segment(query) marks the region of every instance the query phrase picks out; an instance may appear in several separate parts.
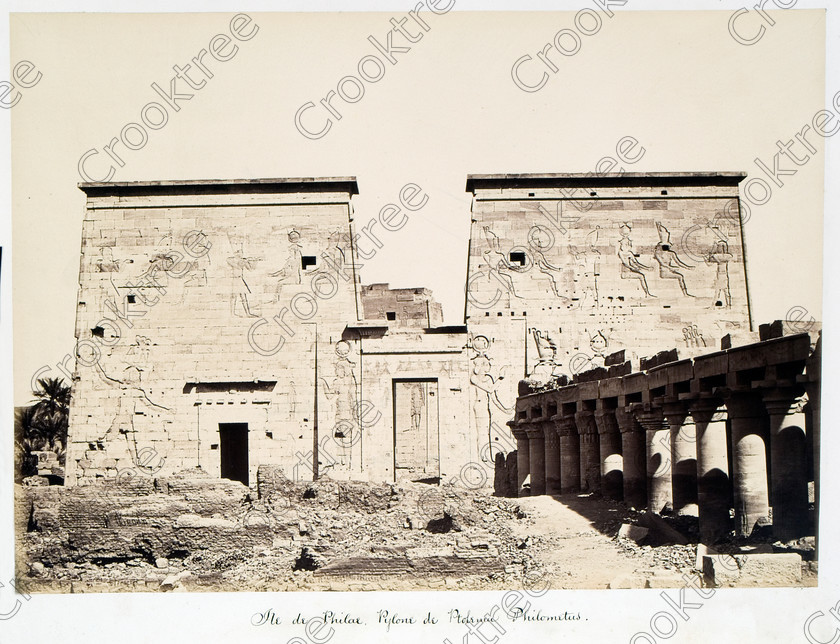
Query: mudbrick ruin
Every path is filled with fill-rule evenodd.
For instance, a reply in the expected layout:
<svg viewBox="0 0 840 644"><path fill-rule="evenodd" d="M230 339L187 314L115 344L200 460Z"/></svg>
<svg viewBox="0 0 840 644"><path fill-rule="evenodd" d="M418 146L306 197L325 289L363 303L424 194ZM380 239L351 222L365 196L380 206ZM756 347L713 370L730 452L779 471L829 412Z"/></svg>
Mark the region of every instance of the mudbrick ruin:
<svg viewBox="0 0 840 644"><path fill-rule="evenodd" d="M357 220L351 199L359 190L353 177L227 181L177 181L81 184L88 200L82 235L69 438L63 477L32 476L17 488L18 566L33 591L482 589L515 587L543 578L555 588L661 588L682 586L694 579L708 586L791 586L816 584L819 485L820 325L795 320L756 325L751 315L738 186L744 173L695 173L469 175L466 188L472 197L463 325L446 325L430 290L361 283L360 265L430 199L419 185L408 184L377 215ZM59 472L50 454L42 454L38 473Z"/></svg>

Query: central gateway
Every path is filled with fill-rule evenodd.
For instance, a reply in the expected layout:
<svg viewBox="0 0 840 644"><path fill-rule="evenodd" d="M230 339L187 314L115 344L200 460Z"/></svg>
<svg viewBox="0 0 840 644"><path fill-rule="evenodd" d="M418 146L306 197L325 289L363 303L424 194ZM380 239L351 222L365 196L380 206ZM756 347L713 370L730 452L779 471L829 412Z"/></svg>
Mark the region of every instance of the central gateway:
<svg viewBox="0 0 840 644"><path fill-rule="evenodd" d="M440 479L438 385L437 379L393 379L394 436L394 480L430 481Z"/></svg>

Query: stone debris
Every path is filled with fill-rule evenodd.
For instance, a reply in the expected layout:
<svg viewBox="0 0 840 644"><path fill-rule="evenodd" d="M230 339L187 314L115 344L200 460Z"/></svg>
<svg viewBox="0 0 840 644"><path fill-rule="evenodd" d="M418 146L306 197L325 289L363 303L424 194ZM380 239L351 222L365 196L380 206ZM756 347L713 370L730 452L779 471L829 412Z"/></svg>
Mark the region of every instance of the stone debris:
<svg viewBox="0 0 840 644"><path fill-rule="evenodd" d="M649 537L653 545L672 545L670 544L684 545L688 543L687 537L670 525L667 521L657 514L650 512L642 512L639 516L639 522L644 526L648 528L650 532Z"/></svg>
<svg viewBox="0 0 840 644"><path fill-rule="evenodd" d="M639 543L648 535L649 529L647 528L630 524L622 524L621 528L619 529L618 536Z"/></svg>
<svg viewBox="0 0 840 644"><path fill-rule="evenodd" d="M426 484L387 486L329 481L293 484L287 482L286 502L265 484L257 495L243 486L168 478L145 488L113 489L105 496L95 485L72 488L18 488L19 514L31 517L49 513L55 521L24 527L21 555L28 562L29 581L46 590L81 591L324 590L384 590L410 586L415 588L490 589L519 587L526 579L549 572L560 588L574 587L582 570L552 565L552 553L578 547L574 543L601 543L622 559L613 579L602 574L598 587L625 588L667 588L695 568L696 560L716 551L692 545L649 546L642 537L645 527L637 525L640 515L603 498L591 500L600 507L597 520L558 536L540 529L546 509L523 510L522 502L492 496L485 490L454 489ZM757 567L753 573L722 582L754 585L763 571ZM783 568L784 579L796 579L790 568ZM306 488L317 492L312 498L304 499ZM715 571L716 583L721 583L722 573Z"/></svg>

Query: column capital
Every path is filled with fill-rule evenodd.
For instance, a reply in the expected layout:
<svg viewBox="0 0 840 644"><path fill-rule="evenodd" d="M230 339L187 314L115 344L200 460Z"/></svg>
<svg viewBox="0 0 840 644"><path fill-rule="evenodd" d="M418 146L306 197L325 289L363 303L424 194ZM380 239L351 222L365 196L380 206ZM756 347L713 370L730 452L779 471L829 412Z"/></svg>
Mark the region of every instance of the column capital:
<svg viewBox="0 0 840 644"><path fill-rule="evenodd" d="M632 412L630 411L629 406L625 407L619 406L615 411L615 415L618 426L621 433L637 432L642 433L644 429L637 420Z"/></svg>
<svg viewBox="0 0 840 644"><path fill-rule="evenodd" d="M555 431L558 436L569 436L578 434L575 417L572 415L562 416L564 415L556 415L551 417L551 419L555 425Z"/></svg>
<svg viewBox="0 0 840 644"><path fill-rule="evenodd" d="M556 422L551 418L541 421L541 427L542 427L544 436L546 440L556 440L558 435L556 429Z"/></svg>
<svg viewBox="0 0 840 644"><path fill-rule="evenodd" d="M688 403L684 400L680 400L678 396L663 396L655 398L654 403L660 406L666 419L669 423L679 425L683 423L688 413Z"/></svg>
<svg viewBox="0 0 840 644"><path fill-rule="evenodd" d="M702 393L686 400L688 407L689 413L696 424L707 424L715 420L725 420L724 400L710 394ZM723 416L719 418L714 418L719 411Z"/></svg>
<svg viewBox="0 0 840 644"><path fill-rule="evenodd" d="M618 434L620 430L619 429L615 411L615 409L599 409L594 412L596 425L598 430L598 433L602 435L609 434Z"/></svg>
<svg viewBox="0 0 840 644"><path fill-rule="evenodd" d="M534 422L529 425L525 430L526 435L529 440L540 439L544 439L543 422Z"/></svg>
<svg viewBox="0 0 840 644"><path fill-rule="evenodd" d="M527 435L526 431L527 427L530 423L526 421L522 420L514 420L512 421L508 421L507 423L510 428L513 435L517 440L527 440Z"/></svg>
<svg viewBox="0 0 840 644"><path fill-rule="evenodd" d="M595 412L591 410L581 410L574 413L574 415L579 435L593 435L598 433L598 430L595 419Z"/></svg>
<svg viewBox="0 0 840 644"><path fill-rule="evenodd" d="M764 416L765 410L761 395L749 388L745 387L722 387L714 389L714 393L721 396L725 403L727 410L729 419L744 418L758 418Z"/></svg>
<svg viewBox="0 0 840 644"><path fill-rule="evenodd" d="M645 430L652 431L657 431L668 428L665 419L663 409L660 407L650 403L633 403L629 406L637 421L642 425Z"/></svg>
<svg viewBox="0 0 840 644"><path fill-rule="evenodd" d="M804 391L804 387L800 386L782 386L761 390L761 394L768 414L773 415L787 415L801 412L804 405L802 398Z"/></svg>

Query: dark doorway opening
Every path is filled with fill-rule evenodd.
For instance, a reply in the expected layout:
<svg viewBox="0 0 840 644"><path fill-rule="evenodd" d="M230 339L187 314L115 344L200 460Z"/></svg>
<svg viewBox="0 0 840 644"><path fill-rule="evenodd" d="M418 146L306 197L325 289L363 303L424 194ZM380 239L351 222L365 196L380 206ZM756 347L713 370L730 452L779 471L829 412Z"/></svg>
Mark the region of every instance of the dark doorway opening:
<svg viewBox="0 0 840 644"><path fill-rule="evenodd" d="M245 485L249 485L248 434L248 423L219 423L220 439L220 453L221 477L241 482Z"/></svg>

